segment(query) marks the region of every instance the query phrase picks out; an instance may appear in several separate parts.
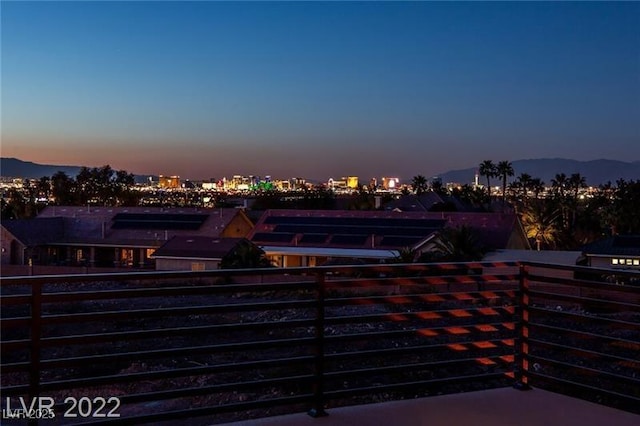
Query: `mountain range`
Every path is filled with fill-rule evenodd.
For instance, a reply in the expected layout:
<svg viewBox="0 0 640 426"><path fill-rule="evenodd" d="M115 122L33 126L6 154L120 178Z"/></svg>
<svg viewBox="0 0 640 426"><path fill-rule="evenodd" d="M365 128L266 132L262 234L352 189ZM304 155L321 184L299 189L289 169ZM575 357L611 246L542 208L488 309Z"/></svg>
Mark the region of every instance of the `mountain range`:
<svg viewBox="0 0 640 426"><path fill-rule="evenodd" d="M557 173L564 173L568 176L574 173L579 173L586 178L588 185L595 186L609 182L615 183L618 179L633 180L640 180L640 161L626 162L615 160L603 160L581 161L566 159L528 159L512 161L512 166L516 174L510 181L522 173L526 173L534 177L542 179L548 185ZM51 165L39 164L14 158L1 157L0 162L0 176L5 177L17 177L35 179L45 176L51 176L57 172L62 171L73 177L79 172L80 166ZM444 182L472 183L478 167L466 168L468 169L453 170L437 175ZM137 182L143 182L149 177L140 175L135 177ZM486 177L480 176L480 183L486 183ZM498 179L495 178L491 180L498 185Z"/></svg>
<svg viewBox="0 0 640 426"><path fill-rule="evenodd" d="M38 179L44 176L50 177L59 171L66 173L69 177L76 177L82 166L58 165L40 164L13 158L0 157L0 176L4 177L15 178ZM137 183L141 183L147 181L149 175L134 175L134 178Z"/></svg>
<svg viewBox="0 0 640 426"><path fill-rule="evenodd" d="M511 162L515 173L513 177L508 178L509 183L523 173L527 173L534 178L541 178L548 186L557 173L563 173L569 176L574 173L579 173L586 178L587 185L596 186L610 182L614 184L618 179L633 180L640 180L640 161L628 162L601 159L589 161L581 161L556 158L554 159L534 159L516 160ZM473 183L478 167L450 171L437 175L444 182ZM486 177L480 175L479 182L486 185ZM499 186L499 178L492 178L491 183Z"/></svg>

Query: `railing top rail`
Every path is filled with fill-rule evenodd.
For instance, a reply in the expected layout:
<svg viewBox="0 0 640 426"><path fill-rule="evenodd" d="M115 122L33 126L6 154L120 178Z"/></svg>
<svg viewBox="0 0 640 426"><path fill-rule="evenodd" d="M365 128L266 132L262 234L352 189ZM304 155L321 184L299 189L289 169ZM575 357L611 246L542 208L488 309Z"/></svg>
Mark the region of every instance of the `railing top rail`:
<svg viewBox="0 0 640 426"><path fill-rule="evenodd" d="M416 272L425 271L451 271L489 267L503 267L518 266L519 262L510 261L506 262L422 263L387 264L383 265L353 265L281 268L227 269L200 271L165 271L101 273L53 275L0 277L0 283L7 285L59 282L108 281L142 280L149 279L184 279L226 277L231 276L262 275L266 276L287 274L292 275L306 274L311 275L331 273L345 273L370 272L389 273L399 269Z"/></svg>
<svg viewBox="0 0 640 426"><path fill-rule="evenodd" d="M373 265L351 265L281 268L227 269L200 271L160 271L138 272L129 271L102 273L50 275L22 276L0 277L0 284L5 285L12 285L60 282L117 281L164 279L188 279L245 276L267 276L287 274L292 275L313 275L333 273L353 273L366 272L389 273L399 270L415 272L442 271L461 271L471 269L516 267L522 265L547 269L566 270L575 272L596 273L640 278L640 271L623 269L600 268L585 266L535 262L527 261L499 261L495 262L460 262L438 263L408 263Z"/></svg>

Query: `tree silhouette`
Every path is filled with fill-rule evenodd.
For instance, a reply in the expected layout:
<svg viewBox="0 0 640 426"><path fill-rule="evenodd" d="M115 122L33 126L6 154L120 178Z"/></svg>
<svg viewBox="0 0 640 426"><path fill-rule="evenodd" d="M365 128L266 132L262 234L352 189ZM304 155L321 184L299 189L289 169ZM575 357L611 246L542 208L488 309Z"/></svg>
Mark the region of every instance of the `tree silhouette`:
<svg viewBox="0 0 640 426"><path fill-rule="evenodd" d="M503 209L504 209L506 198L507 177L514 176L514 170L511 163L508 161L500 161L496 167L496 175L502 178L502 199Z"/></svg>
<svg viewBox="0 0 640 426"><path fill-rule="evenodd" d="M428 182L426 178L422 175L417 175L412 178L412 185L413 191L417 194L415 195L420 195L424 193L428 190Z"/></svg>
<svg viewBox="0 0 640 426"><path fill-rule="evenodd" d="M265 252L261 249L248 241L242 241L229 253L220 261L220 269L248 269L273 267L272 263L266 256Z"/></svg>
<svg viewBox="0 0 640 426"><path fill-rule="evenodd" d="M490 160L484 160L479 166L479 175L487 177L487 193L489 197L490 202L491 196L490 178L496 177L496 167L494 163Z"/></svg>

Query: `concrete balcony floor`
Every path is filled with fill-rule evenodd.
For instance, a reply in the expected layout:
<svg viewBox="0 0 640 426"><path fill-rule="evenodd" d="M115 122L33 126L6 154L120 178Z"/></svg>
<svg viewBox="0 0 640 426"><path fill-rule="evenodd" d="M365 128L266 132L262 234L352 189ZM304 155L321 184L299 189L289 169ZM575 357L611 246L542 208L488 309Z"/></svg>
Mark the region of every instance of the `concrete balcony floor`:
<svg viewBox="0 0 640 426"><path fill-rule="evenodd" d="M520 391L508 388L446 395L442 396L329 409L329 416L318 418L312 418L304 413L294 414L230 423L226 426L434 426L574 426L640 426L640 415L627 412L539 389Z"/></svg>

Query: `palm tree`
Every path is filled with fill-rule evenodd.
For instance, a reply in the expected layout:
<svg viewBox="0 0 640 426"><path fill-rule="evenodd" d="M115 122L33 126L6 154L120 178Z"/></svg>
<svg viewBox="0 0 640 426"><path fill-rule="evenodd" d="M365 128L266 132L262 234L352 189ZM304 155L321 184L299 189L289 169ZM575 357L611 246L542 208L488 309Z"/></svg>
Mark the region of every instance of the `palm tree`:
<svg viewBox="0 0 640 426"><path fill-rule="evenodd" d="M549 245L555 241L557 237L558 231L556 224L560 213L549 203L533 203L527 210L523 212L521 220L527 237L534 240L538 251L542 248L542 244Z"/></svg>
<svg viewBox="0 0 640 426"><path fill-rule="evenodd" d="M445 228L441 230L438 236L434 241L434 251L439 261L463 262L478 261L484 257L485 252L474 229L464 225L456 228Z"/></svg>
<svg viewBox="0 0 640 426"><path fill-rule="evenodd" d="M553 196L560 209L561 221L562 225L564 229L568 229L567 206L567 202L566 195L568 187L568 179L565 173L559 173L551 180L552 190Z"/></svg>
<svg viewBox="0 0 640 426"><path fill-rule="evenodd" d="M412 187L416 195L420 195L424 193L428 190L428 183L426 178L422 175L418 175L413 177L412 182Z"/></svg>
<svg viewBox="0 0 640 426"><path fill-rule="evenodd" d="M567 187L571 190L574 200L577 200L580 190L586 188L587 186L586 182L586 178L579 173L574 173L567 179Z"/></svg>
<svg viewBox="0 0 640 426"><path fill-rule="evenodd" d="M514 176L514 170L510 161L500 161L496 167L496 175L502 178L502 198L503 210L506 200L506 195L507 177Z"/></svg>
<svg viewBox="0 0 640 426"><path fill-rule="evenodd" d="M482 176L486 176L487 180L487 188L489 199L490 201L491 195L490 178L497 176L496 175L496 167L494 163L490 160L484 160L479 166L479 174Z"/></svg>
<svg viewBox="0 0 640 426"><path fill-rule="evenodd" d="M564 199L568 185L568 181L567 176L563 173L558 173L551 181L552 188L554 195L558 196L562 199Z"/></svg>
<svg viewBox="0 0 640 426"><path fill-rule="evenodd" d="M572 197L570 206L571 210L571 225L572 231L576 225L578 206L578 201L580 190L587 187L586 178L579 173L574 173L567 179L567 186L571 193L571 197Z"/></svg>
<svg viewBox="0 0 640 426"><path fill-rule="evenodd" d="M544 181L543 181L539 178L533 178L531 181L530 186L531 190L534 194L534 199L539 199L540 194L544 191L545 187Z"/></svg>

